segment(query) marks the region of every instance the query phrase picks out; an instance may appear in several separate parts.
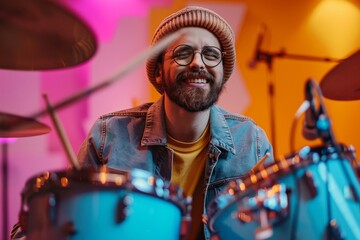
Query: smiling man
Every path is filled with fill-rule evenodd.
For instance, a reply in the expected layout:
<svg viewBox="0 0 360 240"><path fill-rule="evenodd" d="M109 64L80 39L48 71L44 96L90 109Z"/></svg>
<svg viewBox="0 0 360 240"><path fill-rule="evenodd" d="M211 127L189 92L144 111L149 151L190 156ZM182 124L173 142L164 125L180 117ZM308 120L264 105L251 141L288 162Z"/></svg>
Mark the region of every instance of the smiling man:
<svg viewBox="0 0 360 240"><path fill-rule="evenodd" d="M201 7L191 6L180 10L167 17L161 22L152 39L153 46L161 39L175 31L183 30L184 34L159 55L150 57L147 62L147 77L161 95L158 101L133 108L103 115L96 121L83 144L78 156L83 168L98 168L104 165L108 168L129 171L133 169L141 169L149 172L157 177L175 184L183 190L186 196L192 197L191 226L188 232L190 239L208 239L217 233L210 232L202 221L209 203L224 190L229 182L248 173L255 164L267 154L271 153L268 161L273 161L272 148L264 131L249 118L239 114L230 113L215 104L234 68L235 56L234 34L228 23L215 12ZM165 229L169 218L160 223Z"/></svg>

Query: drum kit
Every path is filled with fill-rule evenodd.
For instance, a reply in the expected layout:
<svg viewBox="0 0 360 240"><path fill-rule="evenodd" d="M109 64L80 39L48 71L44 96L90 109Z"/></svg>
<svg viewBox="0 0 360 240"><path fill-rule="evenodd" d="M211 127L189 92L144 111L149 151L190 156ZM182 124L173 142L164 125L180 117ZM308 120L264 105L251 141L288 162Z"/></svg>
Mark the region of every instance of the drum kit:
<svg viewBox="0 0 360 240"><path fill-rule="evenodd" d="M354 149L333 141L328 141L329 136L320 135L325 145L314 147L305 147L280 159L271 164L263 166L243 177L229 183L226 190L213 199L207 209L204 223L222 239L355 239L360 237L360 174ZM104 239L108 236L121 236L127 239L185 239L190 220L191 198L186 198L179 187L154 176L147 172L139 169L128 171L111 170L105 167L98 170L80 169L74 159L72 163L73 168L62 171L44 172L28 179L22 192L22 201L19 222L28 239ZM96 39L85 24L64 8L56 5L51 1L4 1L0 4L1 28L0 50L6 58L0 56L0 68L20 70L37 70L62 68L77 65L92 57L96 49ZM101 84L85 90L52 106L47 102L49 108L30 117L26 117L0 112L0 138L29 137L48 133L51 129L35 119L41 115L50 114L60 138L65 142L66 138L62 133L60 124L56 118L55 110L59 109L109 85L153 54L164 49L167 45L179 37L180 33L170 37L137 57L120 71L117 75ZM321 80L320 87L325 97L337 100L360 100L359 76L360 52L359 50L336 66ZM319 120L318 131L327 131L330 127ZM67 26L74 26L71 31L61 28L63 20L68 22ZM7 193L3 192L3 210L7 209ZM65 151L72 152L63 142ZM29 35L29 31L39 34ZM3 184L7 184L7 179L3 179ZM3 176L7 177L7 173L3 171ZM166 221L166 228L161 222Z"/></svg>

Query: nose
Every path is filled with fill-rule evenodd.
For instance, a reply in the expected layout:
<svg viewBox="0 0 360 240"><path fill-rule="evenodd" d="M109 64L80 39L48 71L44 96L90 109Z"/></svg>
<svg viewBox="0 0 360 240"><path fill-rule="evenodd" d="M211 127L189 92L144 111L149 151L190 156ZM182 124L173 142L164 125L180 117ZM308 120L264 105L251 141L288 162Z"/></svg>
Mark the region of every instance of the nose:
<svg viewBox="0 0 360 240"><path fill-rule="evenodd" d="M201 53L200 51L194 51L194 56L192 62L190 63L190 67L193 69L203 69L205 67L205 63L204 65L202 58Z"/></svg>

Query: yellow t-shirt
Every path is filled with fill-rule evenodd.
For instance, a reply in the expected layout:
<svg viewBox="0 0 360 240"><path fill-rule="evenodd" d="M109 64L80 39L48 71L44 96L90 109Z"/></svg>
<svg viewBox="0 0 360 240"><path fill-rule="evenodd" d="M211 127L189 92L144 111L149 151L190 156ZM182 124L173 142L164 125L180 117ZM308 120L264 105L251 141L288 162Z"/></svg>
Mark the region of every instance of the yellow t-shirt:
<svg viewBox="0 0 360 240"><path fill-rule="evenodd" d="M206 156L210 139L209 124L199 139L194 142L182 142L175 139L168 135L168 146L174 150L174 154L172 174L171 182L179 186L184 192L186 196L192 196L192 210L191 215L192 219L190 239L198 239L198 235L203 235L202 228L202 213L204 197L203 190L203 184L201 176L203 176L204 168L207 157Z"/></svg>
<svg viewBox="0 0 360 240"><path fill-rule="evenodd" d="M171 182L176 184L184 191L187 196L191 196L201 175L204 168L205 163L206 159L207 148L209 141L210 134L209 129L209 125L205 130L198 140L194 142L182 142L175 139L168 135L168 146L174 151L174 155L172 173Z"/></svg>

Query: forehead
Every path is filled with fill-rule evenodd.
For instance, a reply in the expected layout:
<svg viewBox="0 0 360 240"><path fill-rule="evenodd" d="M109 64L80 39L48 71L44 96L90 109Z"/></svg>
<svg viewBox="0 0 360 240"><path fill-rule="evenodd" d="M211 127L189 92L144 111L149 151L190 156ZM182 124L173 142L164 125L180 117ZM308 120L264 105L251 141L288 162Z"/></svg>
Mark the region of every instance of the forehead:
<svg viewBox="0 0 360 240"><path fill-rule="evenodd" d="M200 48L204 46L215 46L220 48L220 44L217 38L214 34L207 30L203 28L197 27L187 27L182 30L184 34L177 40L173 43L171 44L170 48L182 44L186 44L191 46L195 48Z"/></svg>

